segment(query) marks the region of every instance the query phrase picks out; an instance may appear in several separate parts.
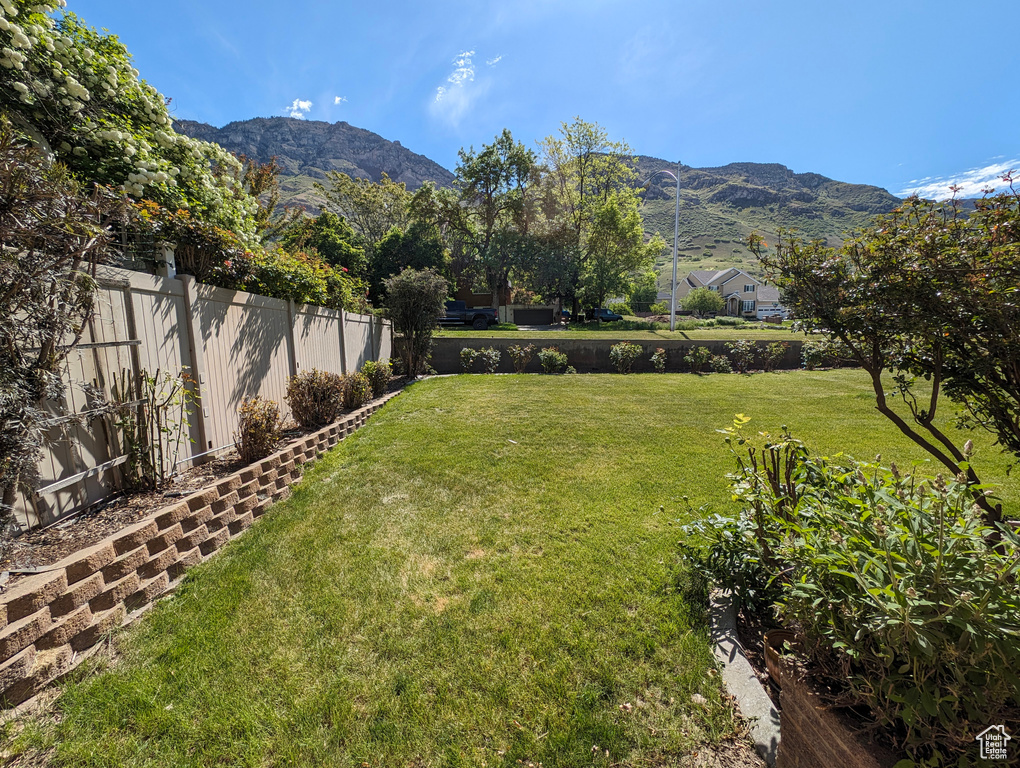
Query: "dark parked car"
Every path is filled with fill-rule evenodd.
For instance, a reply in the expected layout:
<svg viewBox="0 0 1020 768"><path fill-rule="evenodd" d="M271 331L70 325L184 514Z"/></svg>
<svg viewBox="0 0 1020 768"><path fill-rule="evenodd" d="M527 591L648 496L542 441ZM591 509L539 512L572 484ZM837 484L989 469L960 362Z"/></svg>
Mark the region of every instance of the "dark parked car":
<svg viewBox="0 0 1020 768"><path fill-rule="evenodd" d="M478 308L467 308L465 301L447 301L445 307L445 314L439 321L441 325L470 325L477 330L484 330L493 325L497 324L496 310L490 307Z"/></svg>
<svg viewBox="0 0 1020 768"><path fill-rule="evenodd" d="M589 318L593 321L598 320L603 322L618 321L623 319L622 316L611 311L606 308L592 309L589 314Z"/></svg>

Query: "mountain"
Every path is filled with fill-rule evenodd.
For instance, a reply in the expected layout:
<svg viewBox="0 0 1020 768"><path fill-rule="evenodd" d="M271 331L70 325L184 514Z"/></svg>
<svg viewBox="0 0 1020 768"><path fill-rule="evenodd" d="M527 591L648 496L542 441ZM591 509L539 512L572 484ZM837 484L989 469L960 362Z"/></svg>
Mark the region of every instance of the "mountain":
<svg viewBox="0 0 1020 768"><path fill-rule="evenodd" d="M733 163L717 168L680 167L680 222L678 244L681 273L693 269L718 269L736 266L751 272L757 271L757 261L744 245L748 234L756 231L768 237L779 227L797 230L803 238L824 240L831 245L838 245L847 234L868 224L875 215L889 212L903 201L879 187L841 182L813 173L795 173L781 164ZM671 264L674 226L676 183L665 174L658 174L644 193L641 210L647 234L660 233L670 246L657 265L659 272ZM677 173L677 165L657 158L638 155L635 166L640 181L661 169ZM659 283L669 285L667 274Z"/></svg>
<svg viewBox="0 0 1020 768"><path fill-rule="evenodd" d="M440 186L448 186L454 177L452 173L428 158L410 151L397 141L389 141L375 133L340 122L334 124L283 117L272 117L233 122L221 128L198 122L181 120L175 122L175 130L188 136L216 143L230 151L263 162L275 157L281 167L280 184L283 201L287 204L300 204L317 211L319 203L312 183L324 180L328 171L341 171L353 177L367 178L378 181L384 171L396 182L403 182L413 191L429 180Z"/></svg>
<svg viewBox="0 0 1020 768"><path fill-rule="evenodd" d="M779 227L794 229L807 238L820 238L835 246L850 232L867 224L876 214L889 212L902 201L879 187L836 181L815 173L795 173L783 165L743 162L712 168L680 167L680 270L738 267L757 272L757 262L743 244L753 230L769 236ZM426 181L449 187L455 176L435 162L377 134L340 122L335 124L275 116L234 122L221 128L182 119L174 124L179 132L219 144L230 151L267 163L274 156L281 167L280 184L284 204L301 204L316 212L319 204L312 182L324 180L327 172L334 170L378 181L382 172L414 191ZM659 173L644 192L641 210L647 235L659 232L670 246L659 259L660 284L668 284L674 221L675 181ZM634 165L640 181L660 170L677 171L676 164L650 156L636 156Z"/></svg>

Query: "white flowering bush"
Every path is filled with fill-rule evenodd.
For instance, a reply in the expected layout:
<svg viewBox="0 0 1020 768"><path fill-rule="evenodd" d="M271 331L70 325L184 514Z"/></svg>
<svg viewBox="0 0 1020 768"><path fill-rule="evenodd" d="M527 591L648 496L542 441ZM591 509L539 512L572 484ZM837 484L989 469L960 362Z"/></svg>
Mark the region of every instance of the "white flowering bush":
<svg viewBox="0 0 1020 768"><path fill-rule="evenodd" d="M149 199L170 210L188 210L194 216L234 232L243 243L255 243L257 201L243 189L241 162L218 145L176 134L163 96L140 77L125 46L114 36L95 31L70 12L57 16L65 1L0 0L0 108L39 146L65 164L80 178L117 188L136 200Z"/></svg>

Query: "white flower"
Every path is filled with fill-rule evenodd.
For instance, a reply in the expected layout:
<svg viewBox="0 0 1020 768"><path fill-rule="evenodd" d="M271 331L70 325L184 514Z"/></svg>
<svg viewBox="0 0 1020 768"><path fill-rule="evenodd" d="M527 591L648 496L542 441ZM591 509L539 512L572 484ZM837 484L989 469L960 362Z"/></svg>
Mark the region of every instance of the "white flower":
<svg viewBox="0 0 1020 768"><path fill-rule="evenodd" d="M20 82L15 82L13 85L14 89L23 94L27 93L29 89L24 83Z"/></svg>

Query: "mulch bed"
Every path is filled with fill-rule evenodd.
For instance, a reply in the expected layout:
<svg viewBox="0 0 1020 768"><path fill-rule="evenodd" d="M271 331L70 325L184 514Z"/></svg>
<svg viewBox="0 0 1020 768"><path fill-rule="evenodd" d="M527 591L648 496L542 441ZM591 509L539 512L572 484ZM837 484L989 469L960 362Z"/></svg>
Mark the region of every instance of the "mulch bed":
<svg viewBox="0 0 1020 768"><path fill-rule="evenodd" d="M103 539L183 497L214 483L244 467L236 451L232 450L227 454L191 468L178 475L169 487L155 491L119 494L43 528L31 529L6 542L0 543L0 592L7 589L19 580ZM311 431L297 428L288 430L273 451L282 450ZM403 379L392 379L387 391L402 389L408 382Z"/></svg>

